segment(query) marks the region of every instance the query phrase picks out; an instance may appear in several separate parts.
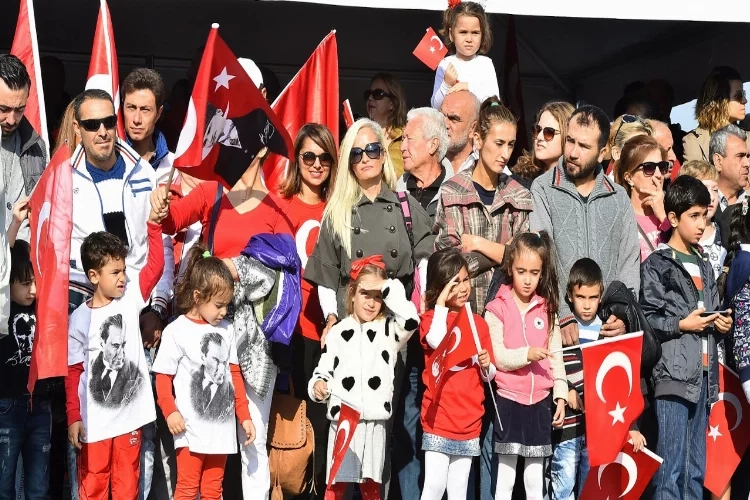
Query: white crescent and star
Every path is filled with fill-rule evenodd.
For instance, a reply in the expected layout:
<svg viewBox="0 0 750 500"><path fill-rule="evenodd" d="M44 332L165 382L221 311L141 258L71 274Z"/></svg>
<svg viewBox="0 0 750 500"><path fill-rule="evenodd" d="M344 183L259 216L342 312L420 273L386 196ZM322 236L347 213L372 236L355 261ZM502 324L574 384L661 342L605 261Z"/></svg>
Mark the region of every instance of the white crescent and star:
<svg viewBox="0 0 750 500"><path fill-rule="evenodd" d="M227 73L227 69L228 68L224 67L220 74L213 78L216 83L215 91L218 91L219 87L224 87L229 90L229 82L236 77Z"/></svg>
<svg viewBox="0 0 750 500"><path fill-rule="evenodd" d="M742 405L738 398L733 394L729 392L720 392L718 396L718 401L724 401L731 404L735 409L737 415L735 424L729 430L730 433L735 430L739 426L742 421L743 417L743 412ZM718 434L718 425L716 431ZM711 406L713 407L716 403ZM716 438L714 436L714 441Z"/></svg>
<svg viewBox="0 0 750 500"><path fill-rule="evenodd" d="M720 433L719 429L719 425L715 426L708 425L710 429L707 436L713 438L714 443L717 439L717 438L722 436L724 435Z"/></svg>
<svg viewBox="0 0 750 500"><path fill-rule="evenodd" d="M344 438L342 442L341 448L336 452L339 453L343 451L346 445L349 438L350 428L350 423L347 419L339 422L339 424L336 435L336 440L338 440L339 433L344 432Z"/></svg>
<svg viewBox="0 0 750 500"><path fill-rule="evenodd" d="M36 261L36 271L41 278L42 273L42 269L40 265L39 258L39 252L41 237L42 228L45 221L49 219L51 211L51 204L49 201L45 201L42 205L38 217L37 227L36 234L36 253L35 257Z"/></svg>
<svg viewBox="0 0 750 500"><path fill-rule="evenodd" d="M434 53L434 52L442 50L444 48L444 44L443 43L438 36L434 35L430 38L430 52ZM433 39L438 42L439 46L437 47L433 46L431 43Z"/></svg>
<svg viewBox="0 0 750 500"><path fill-rule="evenodd" d="M601 490L601 478L607 466L613 463L619 464L625 468L628 474L628 482L626 488L618 498L622 498L630 492L635 485L637 479L638 473L637 465L632 457L626 453L620 452L614 461L609 464L605 464L599 468L597 481Z"/></svg>
<svg viewBox="0 0 750 500"><path fill-rule="evenodd" d="M462 336L461 331L458 327L454 327L451 332L451 336L455 335L455 339L454 343L452 347L449 351L447 351L446 355L451 353L455 351L459 345L461 341Z"/></svg>
<svg viewBox="0 0 750 500"><path fill-rule="evenodd" d="M320 228L321 222L314 219L309 219L301 225L295 236L295 242L298 255L301 261L302 269L304 269L308 260L307 245L310 234L315 228Z"/></svg>
<svg viewBox="0 0 750 500"><path fill-rule="evenodd" d="M628 390L628 396L632 393L633 383L632 365L629 358L622 351L615 351L608 354L603 361L596 376L596 389L597 395L603 403L607 402L602 392L603 382L610 370L616 367L620 367L624 369L627 375L629 387ZM624 417L624 413L627 407L623 407L617 402L614 410L608 412L613 419L612 425L618 422L625 423Z"/></svg>

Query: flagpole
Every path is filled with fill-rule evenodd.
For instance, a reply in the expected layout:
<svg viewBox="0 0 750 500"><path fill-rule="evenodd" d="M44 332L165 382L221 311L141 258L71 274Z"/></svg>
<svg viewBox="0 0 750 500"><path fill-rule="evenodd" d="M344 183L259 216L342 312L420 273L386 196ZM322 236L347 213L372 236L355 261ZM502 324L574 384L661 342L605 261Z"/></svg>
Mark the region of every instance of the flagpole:
<svg viewBox="0 0 750 500"><path fill-rule="evenodd" d="M482 351L481 343L479 339L470 304L466 301L465 305L471 330L473 335L474 341L478 352ZM498 407L494 395L494 393L491 382L488 377L486 381L490 388L490 393L494 408L501 431L503 430ZM484 373L484 368L483 370L480 366L480 370Z"/></svg>

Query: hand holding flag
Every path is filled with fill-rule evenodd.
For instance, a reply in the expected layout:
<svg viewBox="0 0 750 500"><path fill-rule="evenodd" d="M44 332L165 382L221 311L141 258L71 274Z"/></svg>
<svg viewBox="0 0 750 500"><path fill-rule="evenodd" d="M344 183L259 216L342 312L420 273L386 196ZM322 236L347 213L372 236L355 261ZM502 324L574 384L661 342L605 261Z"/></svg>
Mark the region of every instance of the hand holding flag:
<svg viewBox="0 0 750 500"><path fill-rule="evenodd" d="M327 487L330 488L343 462L360 419L361 413L346 403L342 400L335 437L333 452Z"/></svg>
<svg viewBox="0 0 750 500"><path fill-rule="evenodd" d="M590 469L581 495L580 500L598 500L615 499L636 500L640 498L654 474L662 463L663 459L645 448L639 452L635 452L632 441L627 441L612 462Z"/></svg>
<svg viewBox="0 0 750 500"><path fill-rule="evenodd" d="M457 316L449 331L427 361L426 371L428 378L428 383L435 394L438 394L448 372L457 365L478 354L478 336L475 341L476 332L472 328L473 317L470 312L470 308L464 308Z"/></svg>

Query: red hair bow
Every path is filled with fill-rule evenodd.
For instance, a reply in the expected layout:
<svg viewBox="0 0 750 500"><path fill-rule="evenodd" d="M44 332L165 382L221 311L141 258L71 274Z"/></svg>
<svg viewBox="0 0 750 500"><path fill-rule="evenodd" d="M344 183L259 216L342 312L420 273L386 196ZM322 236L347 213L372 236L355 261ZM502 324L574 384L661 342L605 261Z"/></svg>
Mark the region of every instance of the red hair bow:
<svg viewBox="0 0 750 500"><path fill-rule="evenodd" d="M368 265L372 265L377 267L385 271L386 266L382 259L382 255L373 255L368 257L359 259L353 262L352 261L350 275L351 280L357 280L360 274L364 267Z"/></svg>
<svg viewBox="0 0 750 500"><path fill-rule="evenodd" d="M458 6L462 1L463 0L448 0L448 3L449 9L452 9Z"/></svg>

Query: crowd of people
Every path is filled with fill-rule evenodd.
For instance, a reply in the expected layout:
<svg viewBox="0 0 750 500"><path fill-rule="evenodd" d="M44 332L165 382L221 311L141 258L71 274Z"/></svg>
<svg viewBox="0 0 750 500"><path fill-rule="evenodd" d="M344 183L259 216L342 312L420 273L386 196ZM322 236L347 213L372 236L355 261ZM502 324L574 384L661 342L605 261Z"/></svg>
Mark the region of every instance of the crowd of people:
<svg viewBox="0 0 750 500"><path fill-rule="evenodd" d="M339 145L327 126L310 122L298 132L286 174L278 190L264 185L261 153L232 187L192 177L186 168L168 185L185 89L176 87L169 99L159 73L136 68L122 81L122 120L127 138L117 137L118 116L109 93L88 89L73 97L54 131L54 150L68 149L73 170L67 377L39 380L31 394L27 388L36 324L36 287L30 246L29 197L47 164L46 145L23 114L32 84L27 70L16 56L0 55L1 190L4 199L0 287L0 372L7 384L0 387L0 498L14 498L22 484L26 500L64 497L65 483L71 499L282 499L282 490L270 459L276 400L291 396L301 400L315 440L306 461L310 483L296 498L438 499L512 499L515 487L532 499L577 499L588 475L581 351L561 349L641 330L659 346L657 355L644 355L640 375L646 409L628 433L636 452L648 447L663 459L647 493L657 499L703 498L709 406L717 401L719 362L735 368L750 402L750 219L747 194L750 138L737 123L745 119L747 101L738 72L725 66L713 69L703 83L695 106L699 128L685 133L669 121L672 89L662 80L628 86L613 121L597 106L554 101L540 107L532 128L532 147L510 164L518 135L517 116L500 100L493 61L485 56L492 42L488 17L478 2L450 2L441 35L450 52L437 69L431 107L408 109L404 89L393 74L376 73L364 95L368 113L348 127ZM439 392L429 384L424 362L436 350L468 303L480 344L475 356L448 372ZM361 418L337 474L329 478L343 403L358 406ZM645 319L642 324L606 311L611 290L620 290ZM261 91L264 75L250 59L239 61Z"/></svg>

